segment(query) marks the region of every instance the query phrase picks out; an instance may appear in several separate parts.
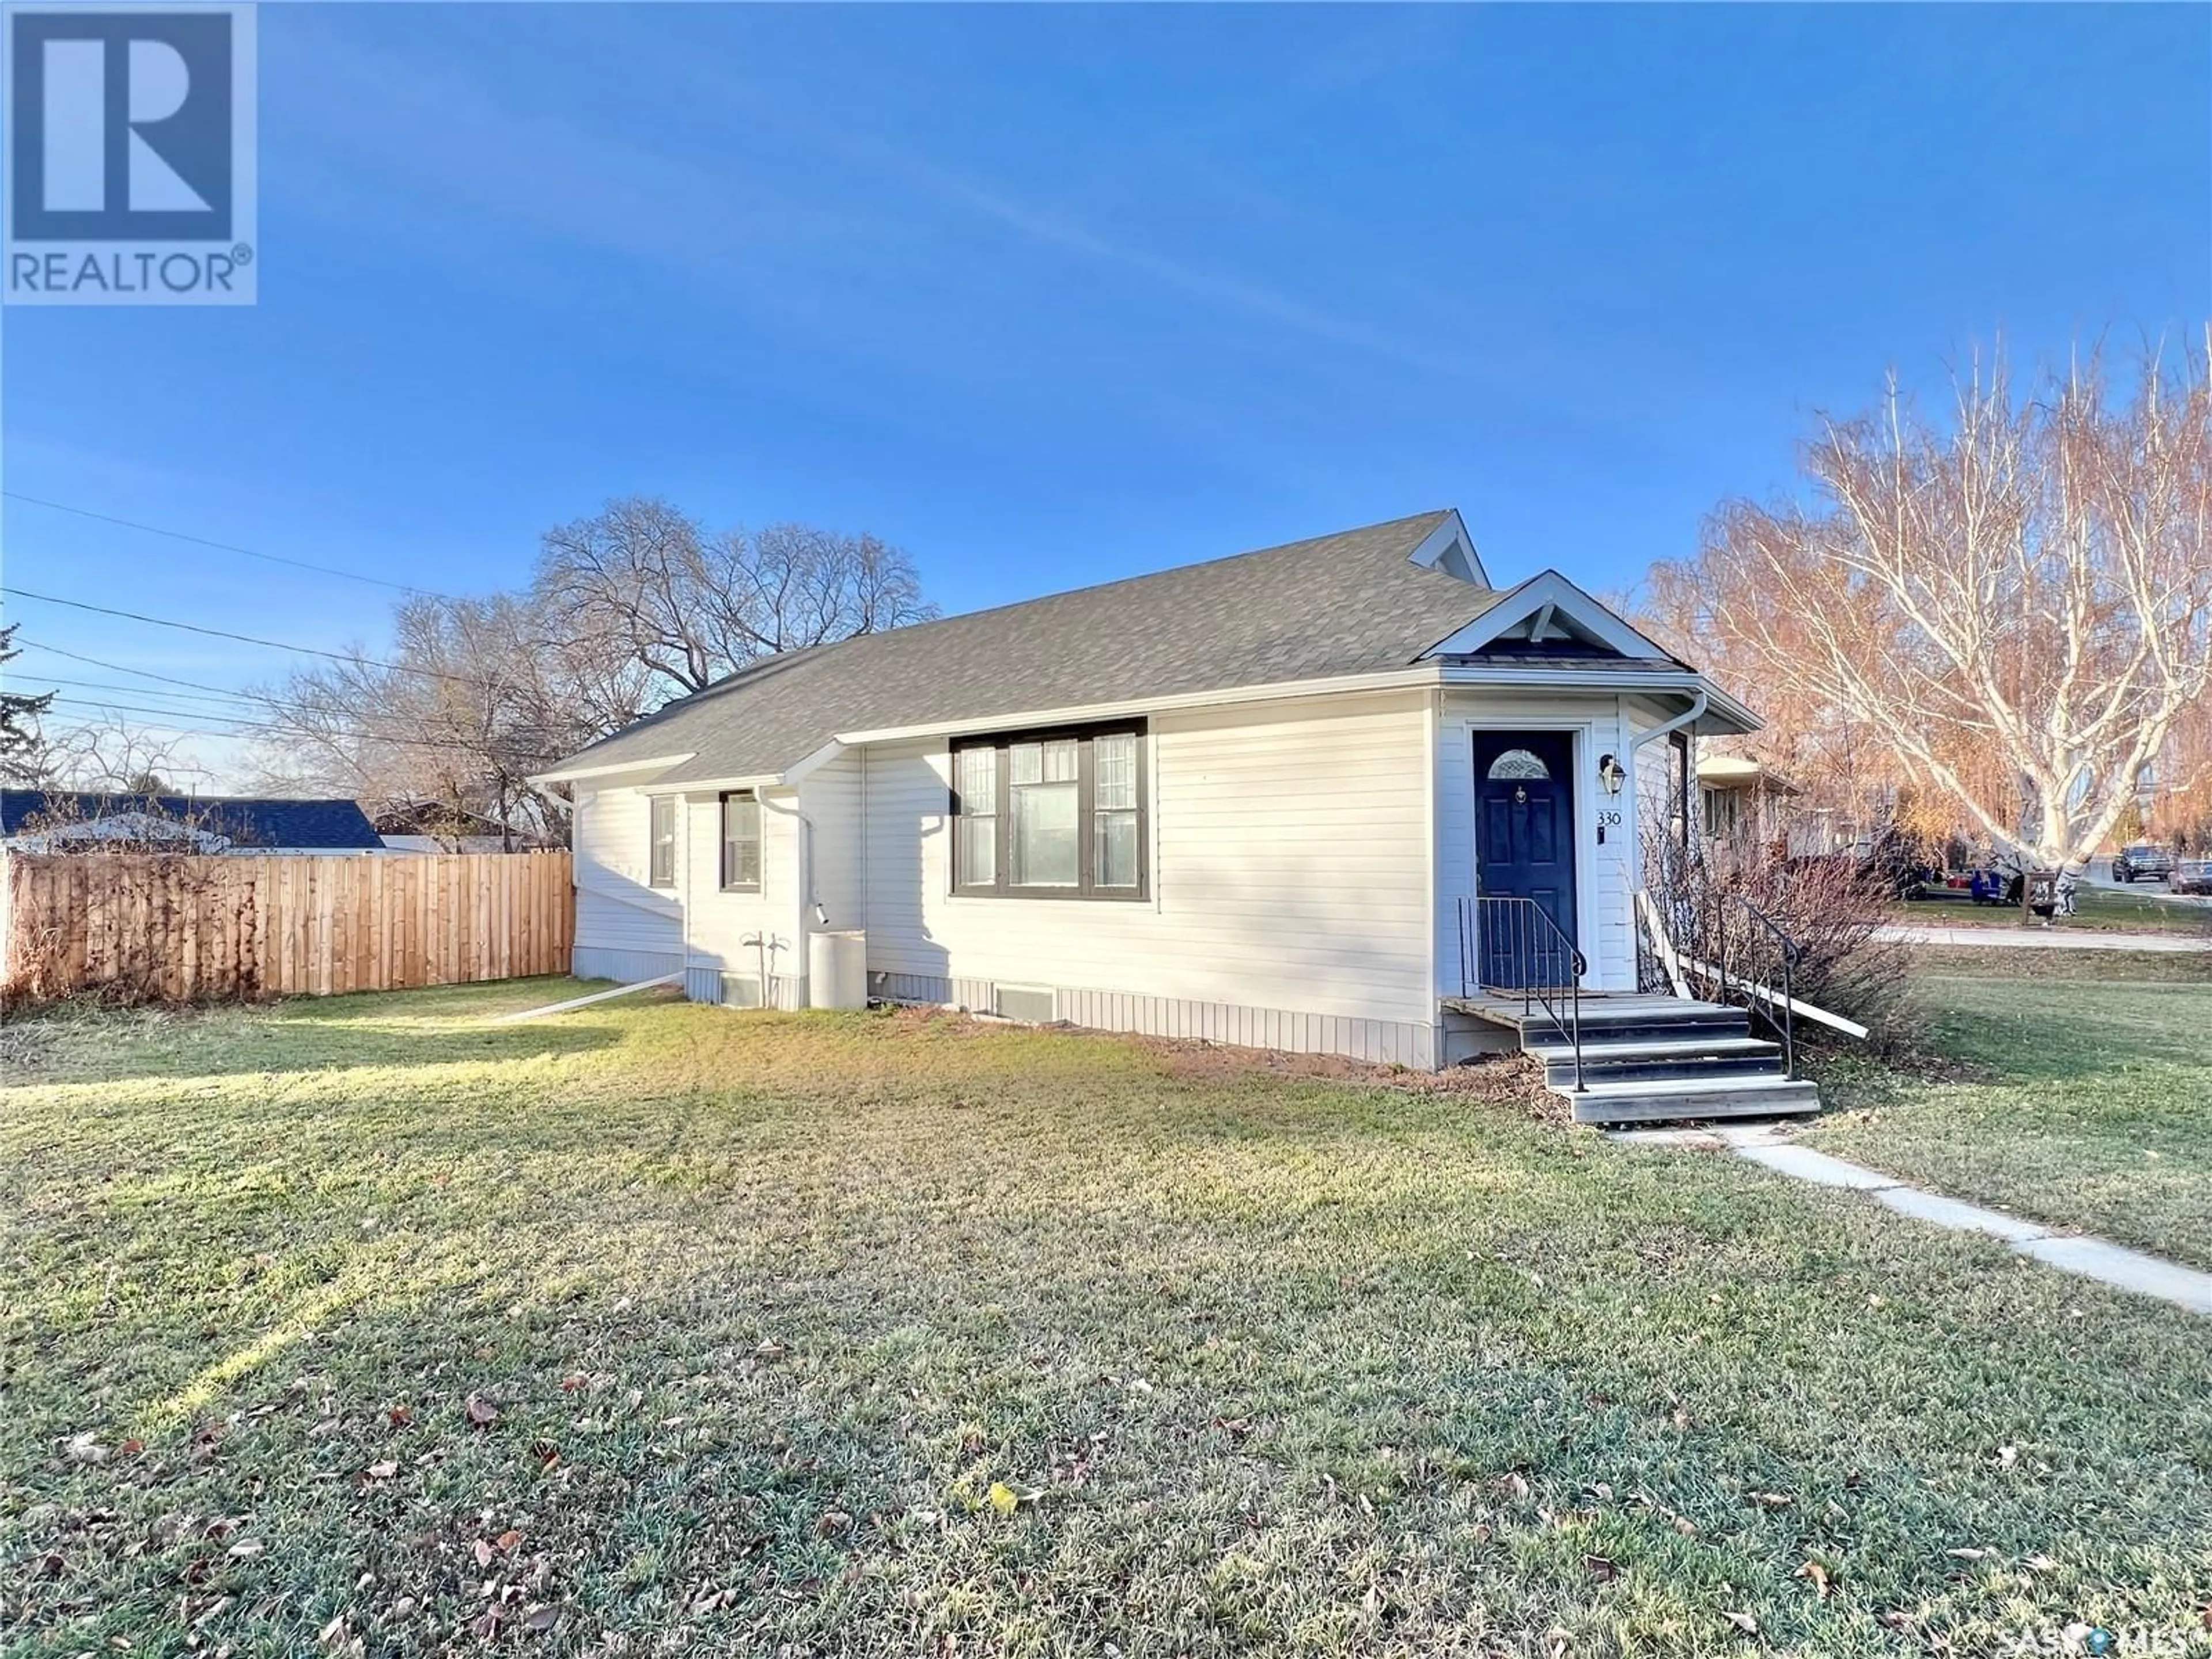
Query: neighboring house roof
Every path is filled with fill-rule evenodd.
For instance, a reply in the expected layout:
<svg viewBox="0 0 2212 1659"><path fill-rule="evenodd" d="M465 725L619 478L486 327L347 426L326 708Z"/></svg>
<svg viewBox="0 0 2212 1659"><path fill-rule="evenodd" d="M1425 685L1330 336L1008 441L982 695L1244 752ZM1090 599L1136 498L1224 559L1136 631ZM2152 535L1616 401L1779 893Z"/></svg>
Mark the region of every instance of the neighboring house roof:
<svg viewBox="0 0 2212 1659"><path fill-rule="evenodd" d="M28 789L0 789L0 836L12 837L58 825L71 826L126 817L134 820L134 828L149 822L189 820L212 837L227 839L236 849L378 850L383 844L358 804L351 799L307 799L135 795Z"/></svg>
<svg viewBox="0 0 2212 1659"><path fill-rule="evenodd" d="M540 776L561 778L653 767L656 785L778 778L844 734L924 728L1402 671L1419 664L1495 605L1532 598L1533 583L1504 594L1490 587L1455 511L1440 511L772 657L683 699L569 757ZM1682 665L1663 659L1642 665L1681 676Z"/></svg>
<svg viewBox="0 0 2212 1659"><path fill-rule="evenodd" d="M1715 789L1747 789L1757 786L1774 794L1795 794L1800 793L1788 780L1766 769L1759 760L1746 757L1724 754L1700 755L1697 765L1697 776L1701 784Z"/></svg>

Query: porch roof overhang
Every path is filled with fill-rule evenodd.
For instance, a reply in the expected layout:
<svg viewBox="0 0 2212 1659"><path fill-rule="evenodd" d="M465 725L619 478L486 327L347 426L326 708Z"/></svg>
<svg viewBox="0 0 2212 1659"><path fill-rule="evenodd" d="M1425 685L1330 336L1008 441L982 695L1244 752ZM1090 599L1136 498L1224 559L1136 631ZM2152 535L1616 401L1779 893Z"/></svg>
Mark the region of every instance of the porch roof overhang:
<svg viewBox="0 0 2212 1659"><path fill-rule="evenodd" d="M1691 709L1703 693L1706 707L1685 729L1698 736L1746 735L1761 729L1763 723L1755 714L1698 672L1670 661L1632 663L1600 659L1537 659L1519 660L1493 659L1444 665L1442 683L1449 686L1534 688L1640 696Z"/></svg>

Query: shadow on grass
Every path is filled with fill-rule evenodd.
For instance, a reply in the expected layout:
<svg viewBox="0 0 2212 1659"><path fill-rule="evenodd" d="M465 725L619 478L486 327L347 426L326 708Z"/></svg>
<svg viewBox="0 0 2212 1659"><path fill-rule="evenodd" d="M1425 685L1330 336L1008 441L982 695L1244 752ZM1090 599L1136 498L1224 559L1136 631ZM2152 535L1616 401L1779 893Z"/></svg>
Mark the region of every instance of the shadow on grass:
<svg viewBox="0 0 2212 1659"><path fill-rule="evenodd" d="M621 1042L623 1031L612 1023L591 1018L588 1011L511 1026L368 1008L366 997L268 1009L230 1006L180 1010L58 1010L9 1022L0 1029L0 1077L10 1086L65 1085L163 1079L214 1081L225 1076L298 1073L507 1061L592 1052Z"/></svg>

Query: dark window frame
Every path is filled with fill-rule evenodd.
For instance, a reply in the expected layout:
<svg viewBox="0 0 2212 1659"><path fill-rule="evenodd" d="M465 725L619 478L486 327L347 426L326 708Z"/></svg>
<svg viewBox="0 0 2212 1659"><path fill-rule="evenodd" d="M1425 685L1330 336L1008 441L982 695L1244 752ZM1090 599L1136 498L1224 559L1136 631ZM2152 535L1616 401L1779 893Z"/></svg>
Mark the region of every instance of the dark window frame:
<svg viewBox="0 0 2212 1659"><path fill-rule="evenodd" d="M681 811L678 798L670 795L648 796L648 839L647 886L657 890L675 890L678 885L678 871L680 860ZM668 867L664 873L658 866L664 842L659 818L665 809L668 816L668 829L665 841L668 854Z"/></svg>
<svg viewBox="0 0 2212 1659"><path fill-rule="evenodd" d="M954 896L1117 903L1149 902L1151 896L1149 722L1125 720L976 734L951 740L949 749L949 887ZM1016 885L1012 882L1013 788L1009 750L1013 745L1072 738L1077 740L1077 814L1078 883L1072 886ZM1136 869L1133 886L1101 887L1096 883L1096 738L1124 735L1134 738ZM958 781L960 753L979 748L996 750L994 866L997 880L987 884L963 882L961 878L959 825L963 815Z"/></svg>
<svg viewBox="0 0 2212 1659"><path fill-rule="evenodd" d="M718 848L720 891L733 893L760 893L763 890L765 869L764 811L757 790L722 791L718 799ZM751 803L754 808L755 878L748 882L732 879L728 810L730 802L739 799Z"/></svg>

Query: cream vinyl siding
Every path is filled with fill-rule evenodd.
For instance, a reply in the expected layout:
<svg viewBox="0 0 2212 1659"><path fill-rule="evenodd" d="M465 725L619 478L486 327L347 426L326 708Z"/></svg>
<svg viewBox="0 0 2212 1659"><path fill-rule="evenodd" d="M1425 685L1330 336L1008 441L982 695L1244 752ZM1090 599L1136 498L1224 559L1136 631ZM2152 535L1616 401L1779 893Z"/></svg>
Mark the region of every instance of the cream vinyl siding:
<svg viewBox="0 0 2212 1659"><path fill-rule="evenodd" d="M1436 755L1437 849L1437 989L1444 995L1460 994L1459 898L1474 891L1473 734L1476 730L1566 730L1574 739L1577 942L1589 966L1585 982L1592 989L1633 989L1636 969L1632 910L1637 856L1635 793L1626 782L1620 796L1606 796L1595 776L1600 757L1608 752L1629 765L1620 698L1610 694L1448 691L1443 696ZM1619 812L1620 823L1603 825L1605 840L1598 842L1601 813Z"/></svg>
<svg viewBox="0 0 2212 1659"><path fill-rule="evenodd" d="M862 860L863 761L858 751L848 751L802 778L798 791L798 806L813 825L813 891L829 918L827 926L833 930L855 929L864 926Z"/></svg>
<svg viewBox="0 0 2212 1659"><path fill-rule="evenodd" d="M1190 1029L1193 1035L1268 1029L1294 1036L1288 1046L1330 1047L1328 1020L1419 1028L1413 1035L1336 1034L1350 1050L1419 1048L1434 1023L1428 869L1428 698L1396 693L1384 697L1303 702L1155 717L1148 738L1151 891L1144 901L1013 899L950 895L949 754L943 741L869 749L863 756L866 813L863 853L870 966L890 988L965 984L964 1000L990 985L1053 988L1061 995L1060 1018L1106 1018L1129 1029Z"/></svg>
<svg viewBox="0 0 2212 1659"><path fill-rule="evenodd" d="M717 973L758 981L766 969L769 1006L787 1009L802 1008L805 954L799 873L800 831L793 811L796 792L785 788L761 790L762 878L758 890L726 892L721 889L720 792L701 792L684 794L679 820L679 883L684 908L685 968L695 978L687 993L696 1000L720 1000L719 994L705 989Z"/></svg>
<svg viewBox="0 0 2212 1659"><path fill-rule="evenodd" d="M576 890L575 970L579 976L632 979L674 971L682 965L682 921L677 894L648 885L649 810L646 793L635 787L579 790L574 807L573 847Z"/></svg>

